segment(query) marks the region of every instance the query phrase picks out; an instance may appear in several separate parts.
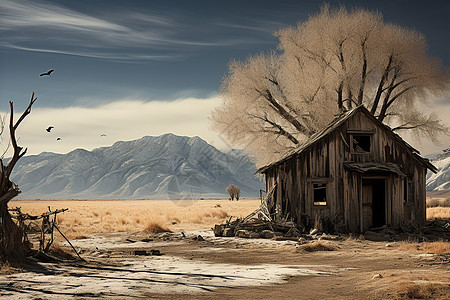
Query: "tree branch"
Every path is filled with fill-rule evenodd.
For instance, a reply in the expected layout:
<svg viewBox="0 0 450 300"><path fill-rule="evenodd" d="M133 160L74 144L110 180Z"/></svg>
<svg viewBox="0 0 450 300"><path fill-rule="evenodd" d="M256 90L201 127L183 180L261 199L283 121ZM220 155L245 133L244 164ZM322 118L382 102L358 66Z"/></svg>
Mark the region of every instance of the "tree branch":
<svg viewBox="0 0 450 300"><path fill-rule="evenodd" d="M315 133L314 132L308 128L307 128L303 125L293 116L284 108L277 102L269 90L267 89L263 92L260 91L256 89L256 91L268 101L279 115L294 126L299 132L304 134L308 136L310 136Z"/></svg>
<svg viewBox="0 0 450 300"><path fill-rule="evenodd" d="M15 133L18 127L25 118L31 111L32 106L37 99L38 98L34 98L34 91L31 97L30 103L19 118L15 124L14 121L14 109L12 100L9 102L10 106L10 121L9 128L11 141L13 148L13 156L11 160L6 168L5 172L3 173L2 182L2 190L4 190L4 186L5 182L9 181L9 177L15 165L19 159L25 155L27 149L23 150L23 147L18 146Z"/></svg>
<svg viewBox="0 0 450 300"><path fill-rule="evenodd" d="M367 74L367 62L366 51L365 44L366 46L367 37L361 44L362 51L363 57L363 66L361 76L361 80L359 92L357 102L358 100L358 105L361 105L363 102L363 98L364 90Z"/></svg>
<svg viewBox="0 0 450 300"><path fill-rule="evenodd" d="M396 69L388 89L385 95L381 109L378 119L382 122L384 120L388 106L389 99L392 92L395 87L395 81L398 77L399 73L399 69L397 67Z"/></svg>
<svg viewBox="0 0 450 300"><path fill-rule="evenodd" d="M255 115L250 115L250 116L263 121L266 123L270 124L273 127L277 129L277 131L270 131L279 135L285 136L287 138L293 143L297 145L299 142L294 136L287 131L280 125L273 121L269 120L266 114L265 115L264 117L263 117Z"/></svg>
<svg viewBox="0 0 450 300"><path fill-rule="evenodd" d="M371 109L371 112L374 116L376 112L379 104L380 98L381 100L381 95L383 91L385 82L391 70L391 65L393 60L393 56L392 53L389 57L388 63L382 76L380 80L375 98Z"/></svg>

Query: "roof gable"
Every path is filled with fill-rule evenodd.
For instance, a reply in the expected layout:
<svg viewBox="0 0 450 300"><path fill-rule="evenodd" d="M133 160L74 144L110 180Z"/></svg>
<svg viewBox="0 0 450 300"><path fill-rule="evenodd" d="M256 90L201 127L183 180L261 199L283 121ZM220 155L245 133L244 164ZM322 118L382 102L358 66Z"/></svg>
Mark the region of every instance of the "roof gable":
<svg viewBox="0 0 450 300"><path fill-rule="evenodd" d="M392 138L403 144L413 157L430 170L435 173L437 170L435 166L430 163L428 159L422 158L419 151L412 147L397 134L393 132L391 128L380 121L376 118L362 105L357 107L338 116L322 130L313 135L304 143L295 149L288 152L281 159L262 167L257 170L257 173L264 173L268 169L304 152L320 140L324 138L332 133L353 116L359 112L363 114L374 122L374 124L381 128L390 134Z"/></svg>

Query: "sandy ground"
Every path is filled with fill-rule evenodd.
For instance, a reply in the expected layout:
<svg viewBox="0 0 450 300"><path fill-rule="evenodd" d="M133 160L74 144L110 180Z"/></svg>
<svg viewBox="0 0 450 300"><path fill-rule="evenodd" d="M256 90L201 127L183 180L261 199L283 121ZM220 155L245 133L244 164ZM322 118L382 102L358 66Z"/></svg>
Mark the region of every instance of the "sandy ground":
<svg viewBox="0 0 450 300"><path fill-rule="evenodd" d="M214 237L210 230L182 233L168 233L152 236L141 233L105 233L91 234L85 239L73 240L74 245L86 262L77 261L58 263L35 263L23 272L9 275L0 275L0 299L129 299L133 298L154 299L331 299L378 299L413 298L422 295L435 299L448 299L450 295L450 271L449 256L421 254L399 250L399 242L377 242L345 238L323 241L337 247L336 251L307 252L300 250L297 242L259 239L227 238ZM162 255L135 255L135 250L158 250ZM204 239L197 239L200 234Z"/></svg>

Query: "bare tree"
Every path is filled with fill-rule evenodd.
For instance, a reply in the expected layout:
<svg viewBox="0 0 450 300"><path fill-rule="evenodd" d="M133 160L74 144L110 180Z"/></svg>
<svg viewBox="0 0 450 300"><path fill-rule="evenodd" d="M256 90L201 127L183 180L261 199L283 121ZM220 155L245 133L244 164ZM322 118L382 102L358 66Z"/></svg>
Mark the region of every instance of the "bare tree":
<svg viewBox="0 0 450 300"><path fill-rule="evenodd" d="M230 184L229 184L226 189L226 191L229 195L231 201L235 200L234 199L234 185Z"/></svg>
<svg viewBox="0 0 450 300"><path fill-rule="evenodd" d="M27 150L17 144L16 131L21 123L31 111L32 106L37 99L34 96L34 92L32 94L30 102L25 110L16 122L14 122L14 111L13 102L9 102L10 108L9 131L13 153L12 157L6 166L3 163L3 159L0 159L0 237L0 257L2 260L6 260L23 257L30 249L24 238L24 233L11 218L8 208L9 201L15 197L21 192L17 185L10 180L10 176L13 169L19 159L24 156Z"/></svg>
<svg viewBox="0 0 450 300"><path fill-rule="evenodd" d="M312 16L306 21L296 26L279 30L275 35L280 39L279 51L251 56L244 62L233 61L229 67L229 73L224 79L220 91L224 102L213 111L211 117L214 129L220 131L231 144L249 147L261 163L269 160L302 142L325 126L337 115L363 104L381 121L389 125L396 131L409 130L419 137L427 137L436 143L440 134L448 134L449 130L435 114L427 115L423 112L423 106L428 100L449 95L449 72L443 68L440 62L427 56L425 37L417 31L385 23L381 14L359 9L349 12L344 8L332 11L325 5L319 14Z"/></svg>
<svg viewBox="0 0 450 300"><path fill-rule="evenodd" d="M240 196L240 188L239 188L235 186L234 189L234 194L237 202L239 200Z"/></svg>
<svg viewBox="0 0 450 300"><path fill-rule="evenodd" d="M238 202L240 195L240 188L237 187L232 184L229 184L226 189L226 191L229 195L231 200L233 201L235 198Z"/></svg>

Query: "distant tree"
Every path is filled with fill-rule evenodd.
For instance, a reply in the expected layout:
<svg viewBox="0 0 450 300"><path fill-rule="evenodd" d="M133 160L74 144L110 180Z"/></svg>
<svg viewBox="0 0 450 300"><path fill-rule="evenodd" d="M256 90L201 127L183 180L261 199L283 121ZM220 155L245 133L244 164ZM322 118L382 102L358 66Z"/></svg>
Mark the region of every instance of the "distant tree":
<svg viewBox="0 0 450 300"><path fill-rule="evenodd" d="M237 201L238 201L240 197L240 188L236 187L235 188L235 194L234 192L236 200Z"/></svg>
<svg viewBox="0 0 450 300"><path fill-rule="evenodd" d="M229 195L231 201L235 200L234 199L234 185L230 184L229 184L226 189L226 191Z"/></svg>
<svg viewBox="0 0 450 300"><path fill-rule="evenodd" d="M212 112L211 119L215 130L219 131L231 144L245 146L262 162L273 159L298 145L323 128L337 115L363 104L373 115L396 131L408 130L418 137L427 137L437 144L440 134L450 134L447 126L434 114L426 115L421 107L430 99L449 95L449 73L438 60L429 58L426 53L427 47L425 37L417 31L384 22L381 14L359 9L350 12L344 8L331 10L325 5L319 14L311 16L308 20L293 27L281 29L275 34L279 39L279 51L251 56L244 62L234 61L230 63L228 74L224 79L220 91L223 101L221 105Z"/></svg>
<svg viewBox="0 0 450 300"><path fill-rule="evenodd" d="M31 111L32 106L37 99L35 98L33 92L30 102L25 110L16 122L14 122L14 113L13 102L9 102L10 108L9 131L13 153L13 154L6 167L3 162L3 157L0 161L0 240L0 257L3 261L23 257L31 250L24 239L24 233L12 219L8 209L8 202L21 192L17 185L10 180L11 173L18 160L25 155L27 149L24 149L17 144L16 131L21 123ZM0 135L3 133L4 125L2 123Z"/></svg>
<svg viewBox="0 0 450 300"><path fill-rule="evenodd" d="M239 200L240 194L240 188L237 187L232 184L229 184L227 188L226 187L226 191L229 195L231 200L233 201L234 199Z"/></svg>

